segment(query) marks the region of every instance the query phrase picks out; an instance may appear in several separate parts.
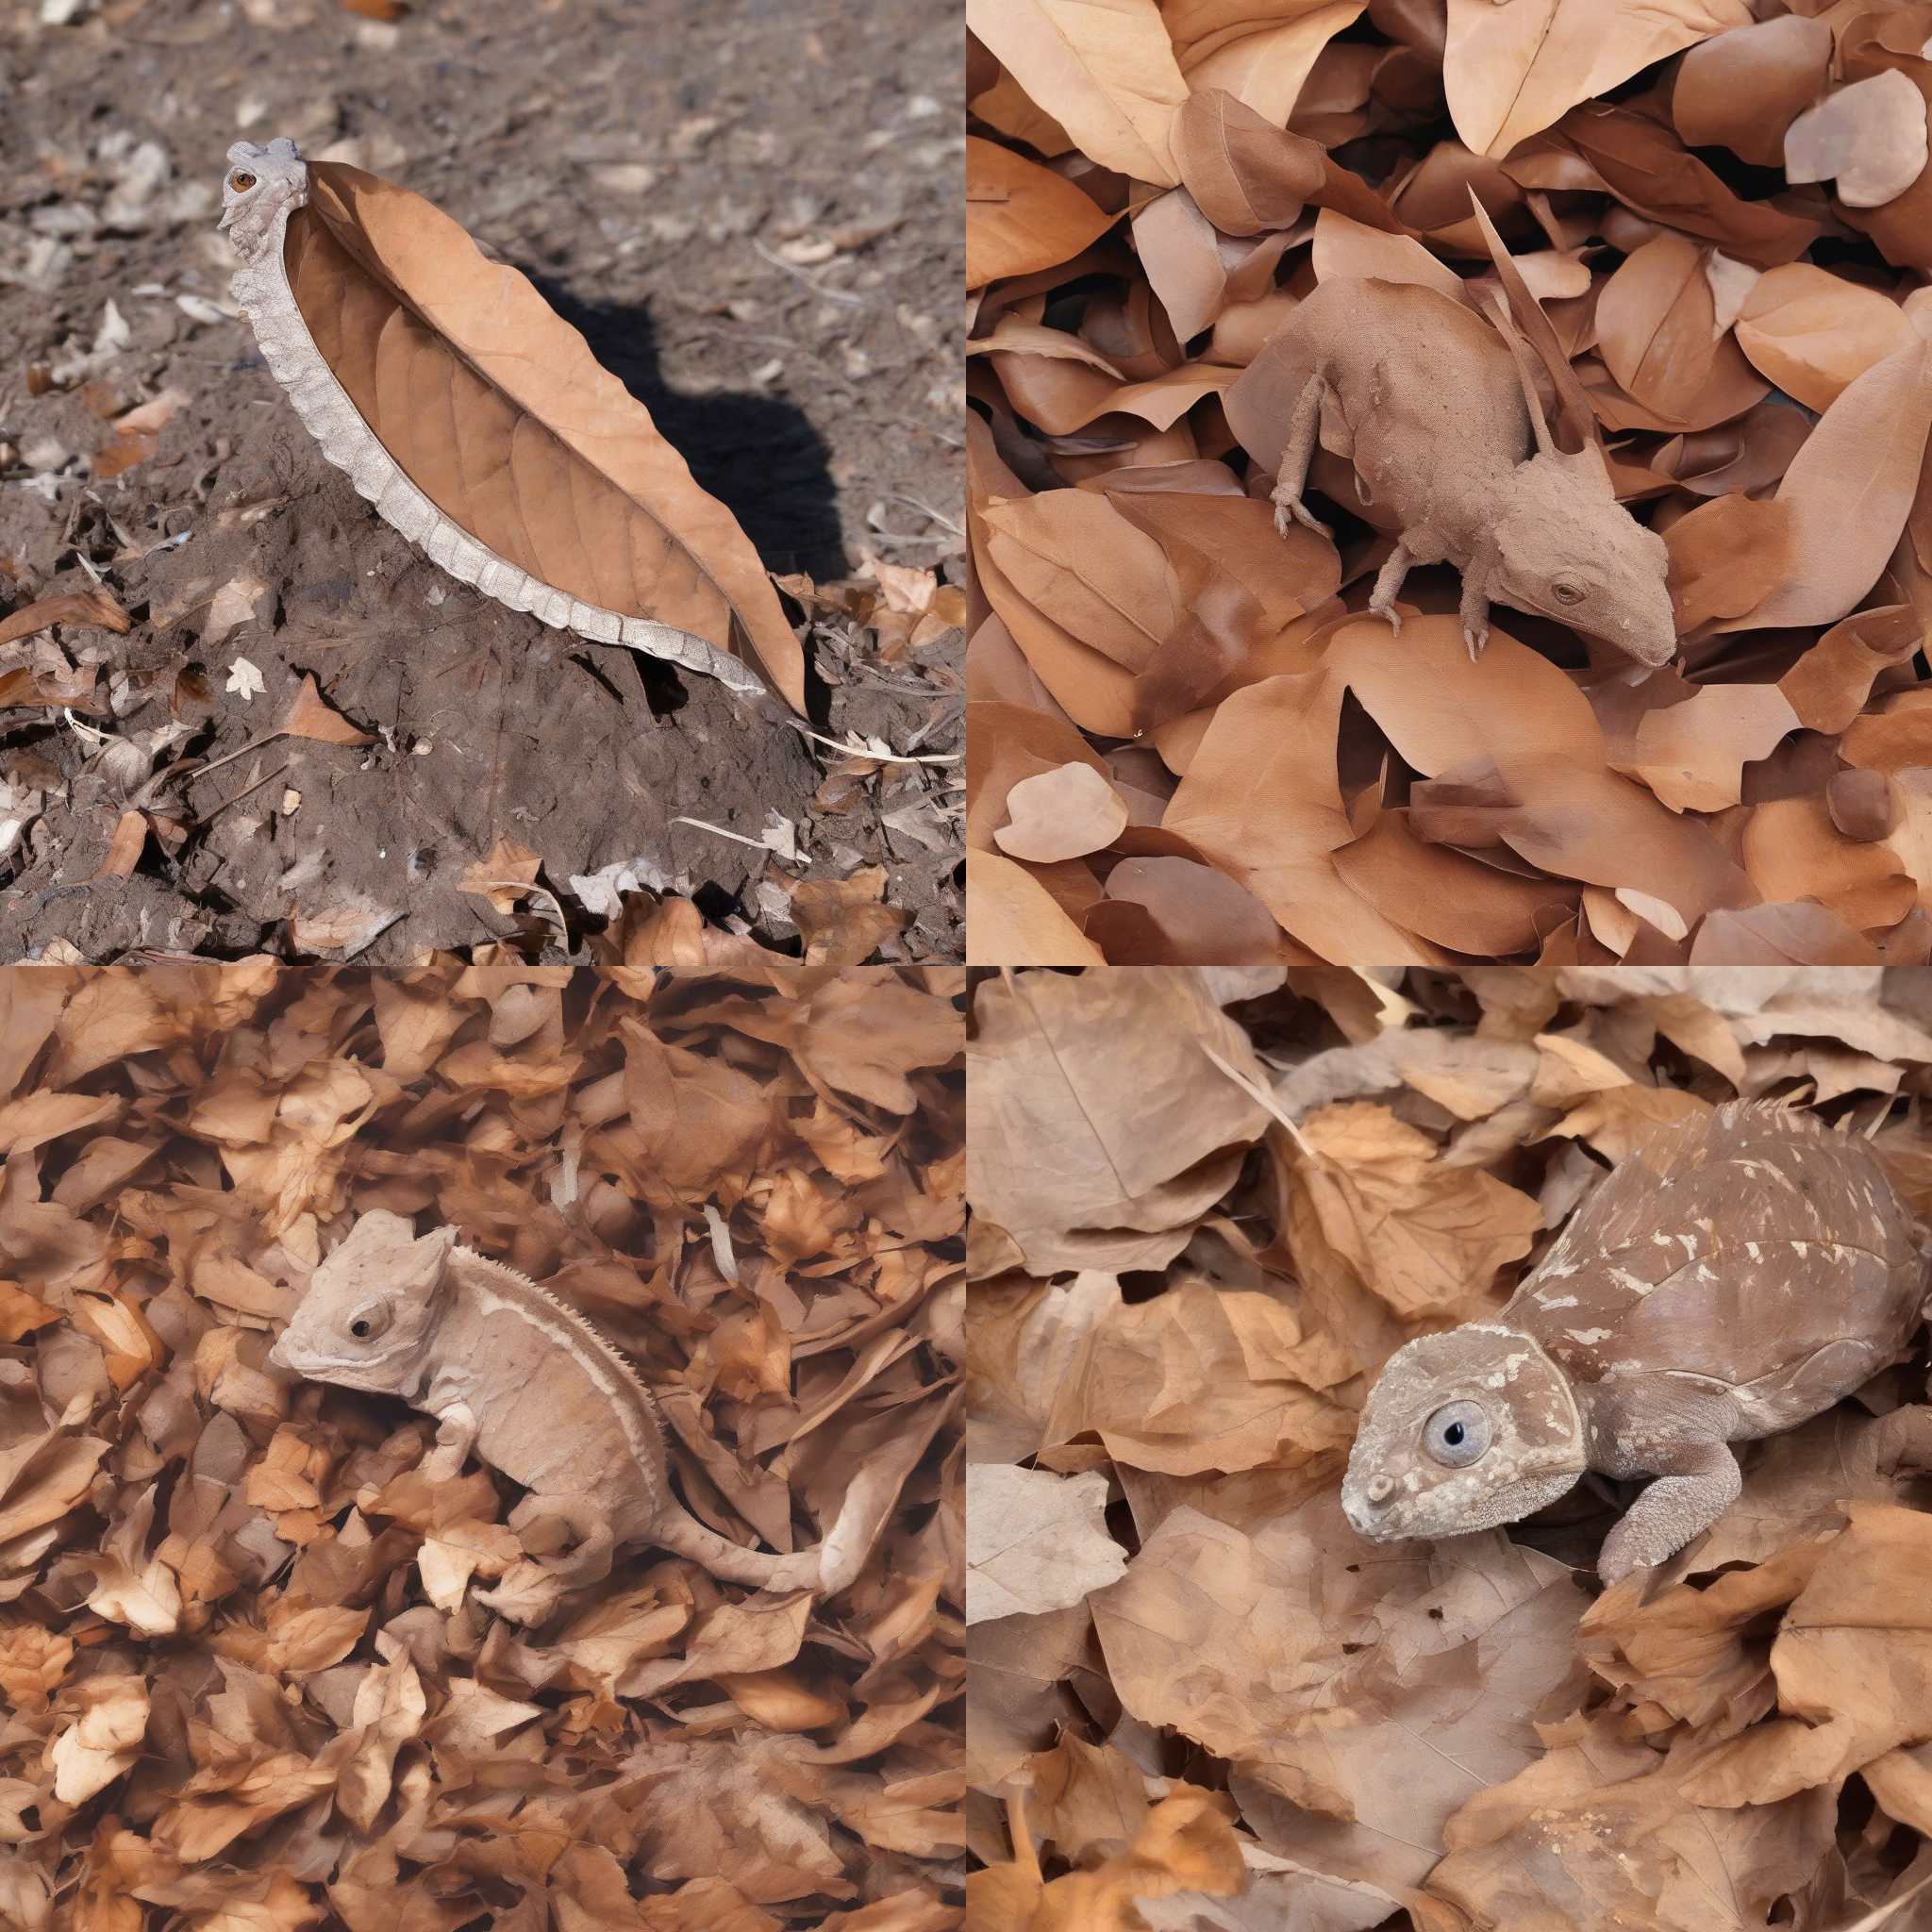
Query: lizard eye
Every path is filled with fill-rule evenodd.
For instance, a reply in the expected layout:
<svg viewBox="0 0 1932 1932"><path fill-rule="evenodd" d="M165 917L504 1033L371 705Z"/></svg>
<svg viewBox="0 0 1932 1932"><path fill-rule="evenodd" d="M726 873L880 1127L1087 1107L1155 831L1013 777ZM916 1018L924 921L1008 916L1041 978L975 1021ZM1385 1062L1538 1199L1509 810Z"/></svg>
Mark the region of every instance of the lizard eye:
<svg viewBox="0 0 1932 1932"><path fill-rule="evenodd" d="M1465 1399L1448 1403L1430 1415L1423 1427L1424 1449L1434 1461L1450 1468L1464 1468L1478 1460L1490 1446L1491 1433L1489 1419L1480 1405Z"/></svg>
<svg viewBox="0 0 1932 1932"><path fill-rule="evenodd" d="M390 1325L391 1312L387 1302L372 1301L356 1309L348 1324L348 1333L358 1341L374 1339L380 1336Z"/></svg>
<svg viewBox="0 0 1932 1932"><path fill-rule="evenodd" d="M1553 584L1553 591L1557 601L1567 606L1574 606L1583 601L1586 593L1582 586L1571 580L1558 580Z"/></svg>
<svg viewBox="0 0 1932 1932"><path fill-rule="evenodd" d="M252 174L244 170L239 170L230 175L229 185L235 192L246 192L256 185L257 177Z"/></svg>

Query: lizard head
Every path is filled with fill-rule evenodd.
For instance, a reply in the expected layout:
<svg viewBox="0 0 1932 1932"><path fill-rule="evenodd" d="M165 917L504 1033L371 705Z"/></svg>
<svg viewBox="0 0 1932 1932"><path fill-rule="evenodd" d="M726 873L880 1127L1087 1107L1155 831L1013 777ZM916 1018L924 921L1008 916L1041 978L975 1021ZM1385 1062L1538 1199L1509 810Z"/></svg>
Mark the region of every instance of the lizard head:
<svg viewBox="0 0 1932 1932"><path fill-rule="evenodd" d="M414 1375L432 1333L448 1256L456 1241L456 1229L448 1226L418 1239L405 1218L378 1209L362 1215L350 1234L312 1274L306 1292L268 1358L271 1363L308 1378L379 1392L398 1393Z"/></svg>
<svg viewBox="0 0 1932 1932"><path fill-rule="evenodd" d="M282 209L301 207L308 199L309 172L292 139L279 136L265 146L243 141L232 144L227 151L228 171L223 184L223 211L218 227L232 231L231 240L244 258L252 261L263 249Z"/></svg>
<svg viewBox="0 0 1932 1932"><path fill-rule="evenodd" d="M1490 590L1497 600L1558 621L1607 642L1647 667L1668 664L1679 648L1674 616L1667 585L1668 553L1663 539L1641 524L1617 502L1600 452L1593 443L1575 454L1543 448L1515 467L1491 528L1497 557Z"/></svg>
<svg viewBox="0 0 1932 1932"><path fill-rule="evenodd" d="M1341 1491L1344 1512L1357 1532L1374 1541L1459 1535L1513 1521L1552 1502L1572 1487L1586 1468L1582 1424L1568 1381L1532 1339L1495 1324L1480 1323L1412 1341L1390 1357L1369 1396Z"/></svg>

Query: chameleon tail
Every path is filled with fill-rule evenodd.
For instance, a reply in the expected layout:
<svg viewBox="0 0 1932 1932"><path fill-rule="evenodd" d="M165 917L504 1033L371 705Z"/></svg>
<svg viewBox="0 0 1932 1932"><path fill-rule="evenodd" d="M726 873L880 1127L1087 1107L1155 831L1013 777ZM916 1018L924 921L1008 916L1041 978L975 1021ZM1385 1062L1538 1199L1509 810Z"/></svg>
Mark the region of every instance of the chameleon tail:
<svg viewBox="0 0 1932 1932"><path fill-rule="evenodd" d="M861 1570L869 1545L860 1496L856 1489L848 1497L824 1543L785 1556L749 1550L715 1532L680 1509L654 1528L652 1539L660 1547L691 1558L718 1578L773 1591L809 1590L829 1596L848 1588Z"/></svg>

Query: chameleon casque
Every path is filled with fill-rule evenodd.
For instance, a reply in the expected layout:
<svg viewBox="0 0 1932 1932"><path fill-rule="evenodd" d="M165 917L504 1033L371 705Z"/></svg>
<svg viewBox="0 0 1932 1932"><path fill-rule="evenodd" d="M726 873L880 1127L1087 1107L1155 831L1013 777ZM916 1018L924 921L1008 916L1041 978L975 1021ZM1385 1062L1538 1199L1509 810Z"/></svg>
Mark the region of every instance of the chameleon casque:
<svg viewBox="0 0 1932 1932"><path fill-rule="evenodd" d="M300 1376L404 1399L439 1421L437 1441L420 1467L434 1481L454 1479L471 1452L529 1491L508 1519L520 1535L549 1524L569 1531L576 1547L548 1566L568 1588L595 1581L607 1573L620 1545L651 1545L691 1557L715 1576L769 1590L837 1592L855 1579L867 1553L856 1493L823 1544L786 1556L746 1550L697 1522L669 1489L662 1422L656 1401L621 1351L582 1317L518 1272L459 1245L452 1226L418 1238L405 1218L379 1209L365 1214L317 1269L269 1360Z"/></svg>
<svg viewBox="0 0 1932 1932"><path fill-rule="evenodd" d="M1527 345L1500 308L1495 327L1466 304L1434 288L1356 276L1324 280L1291 314L1224 397L1233 433L1264 473L1277 476L1272 498L1284 534L1290 519L1329 535L1301 500L1316 444L1353 462L1360 500L1387 507L1399 536L1374 584L1369 608L1401 628L1394 601L1411 566L1448 561L1462 573L1461 620L1472 658L1487 640L1491 599L1571 625L1653 668L1670 662L1678 648L1664 541L1617 502L1604 457L1568 366L1552 375L1576 450L1557 448L1537 387Z"/></svg>
<svg viewBox="0 0 1932 1932"><path fill-rule="evenodd" d="M1655 1476L1606 1539L1597 1569L1606 1584L1664 1560L1716 1522L1740 1493L1742 1478L1731 1443L1772 1435L1818 1414L1903 1356L1925 1310L1932 1238L1903 1202L1865 1141L1774 1105L1731 1103L1629 1155L1597 1187L1498 1315L1411 1341L1391 1356L1372 1391L1343 1478L1342 1507L1355 1530L1373 1541L1451 1536L1498 1526L1555 1502L1591 1470L1617 1478Z"/></svg>

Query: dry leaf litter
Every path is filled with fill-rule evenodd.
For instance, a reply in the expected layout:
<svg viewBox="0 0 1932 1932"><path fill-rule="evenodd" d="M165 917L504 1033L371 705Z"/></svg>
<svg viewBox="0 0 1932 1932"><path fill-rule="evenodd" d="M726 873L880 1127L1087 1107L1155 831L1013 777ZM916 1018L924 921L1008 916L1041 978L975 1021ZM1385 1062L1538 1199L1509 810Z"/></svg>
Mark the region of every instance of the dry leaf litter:
<svg viewBox="0 0 1932 1932"><path fill-rule="evenodd" d="M1921 1924L1931 1880L1932 1427L1923 1332L1910 1360L1801 1427L1741 1449L1742 1497L1672 1563L1599 1592L1591 1566L1635 1486L1594 1479L1524 1523L1440 1542L1366 1543L1342 1520L1338 1484L1367 1387L1396 1346L1498 1308L1606 1171L1651 1132L1739 1096L1780 1099L1863 1131L1919 1214L1932 1208L1932 1151L1921 1112L1932 1081L1932 973L1794 966L1732 968L1117 969L976 975L969 1019L968 1549L970 1905L977 1932L1607 1932Z"/></svg>
<svg viewBox="0 0 1932 1932"><path fill-rule="evenodd" d="M1932 947L1932 753L1922 648L1932 606L1931 172L1926 171L1932 8L1922 0L1747 5L1745 0L1379 0L1313 5L972 0L968 179L970 517L976 588L969 658L971 958L990 963L1406 962L1912 963ZM1410 571L1390 624L1365 608L1397 538L1391 490L1361 489L1346 457L1317 449L1304 524L1277 532L1268 497L1296 394L1266 374L1225 401L1270 337L1319 286L1357 277L1396 284L1414 311L1454 302L1483 330L1500 298L1541 359L1551 422L1572 415L1602 443L1616 498L1666 546L1679 660L1652 670L1571 624L1496 601L1481 661L1466 653L1454 568ZM1394 455L1470 509L1469 382L1440 376L1441 429ZM1377 426L1419 352L1451 362L1443 332L1391 333L1354 418Z"/></svg>
<svg viewBox="0 0 1932 1932"><path fill-rule="evenodd" d="M961 1349L961 1033L958 969L807 970L743 941L706 961L692 924L691 972L673 978L642 958L592 973L443 958L397 975L251 959L103 969L8 968L0 990L0 1922L24 1928L302 1927L624 1926L660 1932L941 1932L958 1924L961 1497L954 1362ZM735 1541L803 1547L861 1483L878 1532L863 1574L837 1597L750 1592L647 1550L520 1623L481 1608L479 1594L523 1574L510 1487L475 1463L443 1485L416 1473L435 1425L398 1401L296 1380L263 1362L313 1268L358 1214L378 1208L459 1231L600 1324L660 1395L685 1499Z"/></svg>
<svg viewBox="0 0 1932 1932"><path fill-rule="evenodd" d="M851 16L819 4L774 18L745 3L711 7L648 42L575 8L439 5L362 10L317 0L223 9L133 0L42 0L6 16L22 74L0 143L0 957L105 958L138 946L400 960L509 929L464 878L541 867L527 924L566 958L633 892L692 896L718 924L796 949L798 889L858 881L897 916L883 958L959 957L960 486L955 43L914 0ZM236 254L215 226L228 144L287 133L311 157L400 181L521 270L650 412L776 575L817 681L808 702L827 733L905 759L846 756L749 715L718 685L557 633L453 580L377 520L301 427L227 291ZM777 114L806 77L821 112Z"/></svg>

